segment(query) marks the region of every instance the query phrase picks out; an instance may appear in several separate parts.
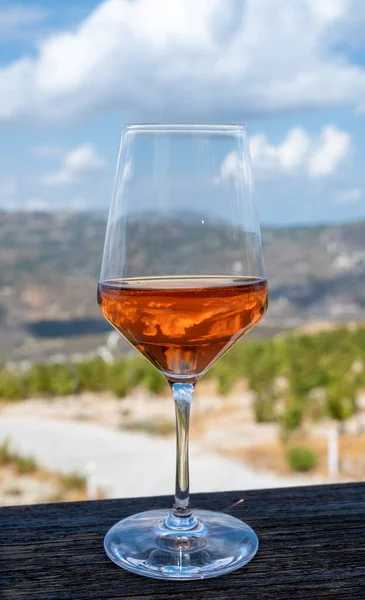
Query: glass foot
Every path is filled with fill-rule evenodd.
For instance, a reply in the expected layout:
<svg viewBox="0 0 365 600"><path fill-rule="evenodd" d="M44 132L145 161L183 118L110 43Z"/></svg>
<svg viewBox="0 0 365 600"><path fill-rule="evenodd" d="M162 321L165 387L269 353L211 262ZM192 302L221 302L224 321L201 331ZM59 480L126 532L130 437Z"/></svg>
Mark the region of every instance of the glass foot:
<svg viewBox="0 0 365 600"><path fill-rule="evenodd" d="M194 511L194 517L186 518L172 516L167 509L144 512L131 516L117 523L107 532L104 542L105 551L111 560L121 567L132 572L149 577L162 579L187 580L200 579L219 576L237 569L249 562L258 551L258 540L254 531L244 522L224 513L200 510Z"/></svg>

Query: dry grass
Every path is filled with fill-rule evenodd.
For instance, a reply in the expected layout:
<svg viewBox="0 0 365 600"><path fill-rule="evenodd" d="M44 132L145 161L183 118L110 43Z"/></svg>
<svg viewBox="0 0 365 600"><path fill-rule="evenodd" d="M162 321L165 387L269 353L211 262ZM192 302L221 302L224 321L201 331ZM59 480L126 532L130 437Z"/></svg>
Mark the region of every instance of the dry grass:
<svg viewBox="0 0 365 600"><path fill-rule="evenodd" d="M279 441L276 443L265 443L249 448L239 448L227 450L227 453L232 457L241 459L254 468L261 471L271 471L281 475L290 475L294 472L290 469L286 456L286 452L287 446ZM347 479L360 480L364 480L365 468L365 434L359 435L342 435L339 439L340 476ZM298 435L290 440L290 445L302 445L308 447L314 452L318 459L317 465L311 470L311 474L325 476L328 474L327 467L327 444L325 440L311 439L306 436L300 436Z"/></svg>
<svg viewBox="0 0 365 600"><path fill-rule="evenodd" d="M14 504L41 502L74 501L83 500L87 500L86 478L81 474L77 473L63 474L52 472L38 465L33 457L23 456L12 450L6 440L0 446L0 506L5 499L11 496ZM36 497L29 498L29 482L35 482L37 491ZM41 493L46 485L47 494ZM100 491L99 498L103 498L104 494Z"/></svg>
<svg viewBox="0 0 365 600"><path fill-rule="evenodd" d="M147 434L159 436L168 436L174 434L176 428L174 422L168 421L159 421L155 422L151 421L139 421L131 423L123 423L120 425L120 429L127 431L148 433Z"/></svg>
<svg viewBox="0 0 365 600"><path fill-rule="evenodd" d="M72 490L85 493L86 491L86 477L82 474L75 472L68 473L60 475L60 481L63 488L65 492L72 491Z"/></svg>
<svg viewBox="0 0 365 600"><path fill-rule="evenodd" d="M61 476L57 473L50 472L45 469L38 467L30 472L20 474L16 466L8 465L0 467L0 505L4 504L9 504L9 499L11 496L11 504L47 503L48 502L63 502L87 500L86 486L79 488L65 486ZM34 487L29 497L29 480L39 483L39 491L34 495ZM47 493L44 492L44 485L46 484ZM100 499L104 495L100 493Z"/></svg>
<svg viewBox="0 0 365 600"><path fill-rule="evenodd" d="M63 473L51 472L45 469L39 469L36 475L40 481L45 481L53 484L55 491L54 495L47 501L52 502L68 502L88 500L86 477L82 474L76 471L69 473ZM102 488L98 488L97 499L105 499L106 496Z"/></svg>
<svg viewBox="0 0 365 600"><path fill-rule="evenodd" d="M8 465L13 466L16 471L20 474L25 474L35 472L38 468L36 461L33 456L24 456L10 449L9 442L10 441L6 440L0 445L0 466L6 466Z"/></svg>

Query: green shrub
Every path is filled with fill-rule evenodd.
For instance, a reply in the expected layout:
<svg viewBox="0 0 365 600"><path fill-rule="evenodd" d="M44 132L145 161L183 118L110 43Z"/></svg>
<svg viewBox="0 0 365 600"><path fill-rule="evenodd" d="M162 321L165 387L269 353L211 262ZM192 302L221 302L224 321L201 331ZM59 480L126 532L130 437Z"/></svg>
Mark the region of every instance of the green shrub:
<svg viewBox="0 0 365 600"><path fill-rule="evenodd" d="M62 363L58 364L37 364L31 368L26 377L26 383L27 395L55 395L64 396L72 394L78 391L79 384L76 374L76 369L73 369L71 365Z"/></svg>
<svg viewBox="0 0 365 600"><path fill-rule="evenodd" d="M132 356L127 362L126 367L128 371L128 377L130 382L131 388L139 385L143 385L151 372L154 368L147 360L139 356Z"/></svg>
<svg viewBox="0 0 365 600"><path fill-rule="evenodd" d="M9 440L6 440L0 444L0 466L5 466L11 463L12 458L12 454L9 447Z"/></svg>
<svg viewBox="0 0 365 600"><path fill-rule="evenodd" d="M49 366L50 390L52 394L59 396L65 396L73 394L78 390L78 381L76 376L70 365L64 364L54 364Z"/></svg>
<svg viewBox="0 0 365 600"><path fill-rule="evenodd" d="M86 485L86 477L78 472L73 472L69 473L61 474L61 483L65 491L75 490L79 490L81 491L85 489Z"/></svg>
<svg viewBox="0 0 365 600"><path fill-rule="evenodd" d="M292 401L287 407L285 411L281 417L281 424L284 435L288 434L300 426L303 418L303 407L298 400L296 401Z"/></svg>
<svg viewBox="0 0 365 600"><path fill-rule="evenodd" d="M43 364L36 364L31 368L27 374L26 379L26 388L28 396L34 395L45 394L50 394L52 389L51 382L49 365Z"/></svg>
<svg viewBox="0 0 365 600"><path fill-rule="evenodd" d="M207 373L207 377L215 380L219 394L228 394L236 380L245 378L257 396L254 408L258 422L275 420L277 400L290 401L286 413L279 419L286 435L299 426L304 414L311 418L319 418L325 413L338 420L344 420L354 413L356 392L365 386L365 367L361 370L361 365L365 365L365 327L359 327L354 331L344 328L307 336L294 334L263 340L246 340L237 344ZM166 387L165 379L150 363L139 355L119 357L112 365L99 358L83 361L74 365L60 364L36 364L25 374L0 367L0 398L15 400L34 395L65 395L87 391L98 392L110 390L120 397L125 397L136 385L144 386L153 393L161 393ZM274 384L277 377L285 377L287 388L282 399ZM323 400L315 407L313 401L315 390L323 390ZM356 373L352 368L355 360L360 366Z"/></svg>
<svg viewBox="0 0 365 600"><path fill-rule="evenodd" d="M164 377L157 369L153 368L153 371L147 374L143 382L145 386L151 393L155 394L159 394L165 390L167 383Z"/></svg>
<svg viewBox="0 0 365 600"><path fill-rule="evenodd" d="M176 432L176 426L174 422L166 421L162 421L164 422L159 423L159 434L162 436L173 434Z"/></svg>
<svg viewBox="0 0 365 600"><path fill-rule="evenodd" d="M108 389L108 371L109 371L107 363L99 357L94 359L85 361L76 364L75 369L80 391L91 391L96 392Z"/></svg>
<svg viewBox="0 0 365 600"><path fill-rule="evenodd" d="M110 389L117 397L121 398L125 398L128 394L129 390L129 386L127 380L125 379L118 379L116 378L111 382Z"/></svg>
<svg viewBox="0 0 365 600"><path fill-rule="evenodd" d="M128 431L141 432L153 435L162 436L166 436L175 433L176 427L174 422L166 421L159 422L147 421L142 421L128 424L122 424L120 428Z"/></svg>
<svg viewBox="0 0 365 600"><path fill-rule="evenodd" d="M128 373L128 378L130 389L141 384L143 386L151 392L155 394L161 393L166 387L166 380L162 374L150 363L141 357L132 357L125 364L125 368Z"/></svg>
<svg viewBox="0 0 365 600"><path fill-rule="evenodd" d="M292 470L302 472L308 471L312 469L316 466L317 462L317 458L313 451L309 448L300 446L288 448L286 454L288 462Z"/></svg>
<svg viewBox="0 0 365 600"><path fill-rule="evenodd" d="M228 395L231 390L233 386L234 382L232 378L228 372L222 372L217 374L217 393L223 396Z"/></svg>
<svg viewBox="0 0 365 600"><path fill-rule="evenodd" d="M276 377L280 374L280 370L282 366L281 349L281 345L280 341L271 340L250 342L245 349L244 341L238 348L241 352L241 358L240 363L236 359L236 364L240 364L241 374L247 376L251 389L258 393L265 392L270 389ZM229 354L226 359L229 360Z"/></svg>
<svg viewBox="0 0 365 600"><path fill-rule="evenodd" d="M129 392L132 388L133 384L131 375L129 371L127 363L129 362L124 359L117 359L113 364L109 366L108 377L108 387L114 394L120 398L124 398Z"/></svg>
<svg viewBox="0 0 365 600"><path fill-rule="evenodd" d="M24 398L25 394L25 388L23 376L21 374L13 372L8 369L2 368L4 369L0 369L0 397L9 400L18 400Z"/></svg>
<svg viewBox="0 0 365 600"><path fill-rule="evenodd" d="M334 382L327 390L327 400L328 412L331 417L337 420L342 421L351 416L355 411L355 398L354 391L349 383L344 379L341 381Z"/></svg>
<svg viewBox="0 0 365 600"><path fill-rule="evenodd" d="M273 396L268 393L259 393L256 397L254 403L254 411L257 422L271 422L275 421L276 417L275 412L275 400Z"/></svg>
<svg viewBox="0 0 365 600"><path fill-rule="evenodd" d="M15 467L19 474L27 474L36 471L38 467L37 463L34 457L28 456L23 456L16 454L12 454L12 461Z"/></svg>

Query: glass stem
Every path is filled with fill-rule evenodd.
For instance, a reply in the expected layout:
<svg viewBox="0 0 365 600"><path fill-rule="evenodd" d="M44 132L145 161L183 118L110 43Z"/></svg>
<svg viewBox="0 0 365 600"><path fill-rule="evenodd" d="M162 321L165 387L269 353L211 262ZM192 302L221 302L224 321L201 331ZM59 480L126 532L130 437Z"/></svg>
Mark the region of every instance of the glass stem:
<svg viewBox="0 0 365 600"><path fill-rule="evenodd" d="M175 404L176 422L176 478L175 497L173 511L175 515L187 517L191 512L189 497L189 424L191 400L194 389L193 384L181 383L174 383L172 389Z"/></svg>
<svg viewBox="0 0 365 600"><path fill-rule="evenodd" d="M175 405L176 419L176 483L174 504L172 509L165 521L165 525L170 530L181 532L197 528L199 523L191 509L189 496L189 425L190 409L194 385L187 383L176 383L171 386Z"/></svg>

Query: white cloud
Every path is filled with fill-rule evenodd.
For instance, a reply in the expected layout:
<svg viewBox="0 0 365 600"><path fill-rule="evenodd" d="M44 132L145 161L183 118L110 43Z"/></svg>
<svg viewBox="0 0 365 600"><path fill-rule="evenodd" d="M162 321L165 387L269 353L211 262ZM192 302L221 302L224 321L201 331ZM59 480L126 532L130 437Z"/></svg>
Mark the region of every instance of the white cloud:
<svg viewBox="0 0 365 600"><path fill-rule="evenodd" d="M73 173L84 172L88 172L102 169L106 166L105 160L98 155L94 147L90 144L85 144L68 152L65 156L64 163L65 168Z"/></svg>
<svg viewBox="0 0 365 600"><path fill-rule="evenodd" d="M303 165L308 156L310 148L311 142L309 135L301 127L295 127L289 131L287 135L282 142L276 145L269 142L265 134L261 134L253 135L250 140L250 152L253 165L257 174L262 177L269 177L282 172L294 172ZM235 150L228 154L223 161L219 173L212 181L216 184L226 180L246 177L246 166L244 161Z"/></svg>
<svg viewBox="0 0 365 600"><path fill-rule="evenodd" d="M289 170L289 171L296 168L302 164L308 153L310 146L310 139L307 133L302 128L298 127L291 129L288 133L287 137L278 147L278 156L284 170Z"/></svg>
<svg viewBox="0 0 365 600"><path fill-rule="evenodd" d="M251 154L256 176L266 178L287 173L306 175L312 178L324 177L334 173L350 151L350 135L346 132L340 130L334 125L325 126L317 137L311 136L303 129L299 127L292 128L282 142L276 145L271 143L263 133L252 136L250 143Z"/></svg>
<svg viewBox="0 0 365 600"><path fill-rule="evenodd" d="M225 181L233 179L243 179L245 174L243 159L240 158L236 150L234 150L228 154L223 161L218 175L213 178L213 183L217 185Z"/></svg>
<svg viewBox="0 0 365 600"><path fill-rule="evenodd" d="M252 136L250 143L250 149L253 163L258 172L262 174L274 173L279 170L290 172L295 170L303 164L307 157L309 152L311 143L310 138L304 129L296 127L289 131L285 139L280 143L276 145L269 142L264 134L259 134Z"/></svg>
<svg viewBox="0 0 365 600"><path fill-rule="evenodd" d="M325 23L339 20L346 15L350 7L350 3L349 0L307 0L310 10L313 16L321 23Z"/></svg>
<svg viewBox="0 0 365 600"><path fill-rule="evenodd" d="M329 175L336 171L339 165L348 153L350 148L350 136L348 133L341 131L333 125L329 125L323 129L318 143L309 159L308 170L310 177L314 178Z"/></svg>
<svg viewBox="0 0 365 600"><path fill-rule="evenodd" d="M365 95L365 69L334 49L337 35L347 43L350 29L345 27L338 34L338 24L347 22L356 9L356 0L245 0L153 0L104 0L74 30L58 32L41 41L36 57L24 56L0 69L0 120L17 121L21 119L62 120L78 118L115 109L123 111L123 116L139 120L150 118L165 119L213 119L224 113L226 121L248 115L340 105L360 106Z"/></svg>
<svg viewBox="0 0 365 600"><path fill-rule="evenodd" d="M41 184L48 186L59 186L71 184L77 182L83 175L104 169L106 165L106 161L100 157L92 144L84 144L67 152L64 157L62 164L59 170L44 175L41 179Z"/></svg>
<svg viewBox="0 0 365 600"><path fill-rule="evenodd" d="M334 125L325 126L317 137L309 135L302 127L295 127L289 130L285 138L277 144L271 143L264 133L260 133L252 136L250 140L250 150L255 178L260 179L270 179L289 175L306 176L310 178L317 178L326 177L335 173L350 151L350 135L340 130ZM236 151L231 151L222 162L219 173L214 177L213 182L217 183L234 178L245 178L245 163Z"/></svg>
<svg viewBox="0 0 365 600"><path fill-rule="evenodd" d="M360 188L355 187L351 188L348 188L341 190L336 194L335 199L336 204L350 204L358 202L363 196L363 192Z"/></svg>

